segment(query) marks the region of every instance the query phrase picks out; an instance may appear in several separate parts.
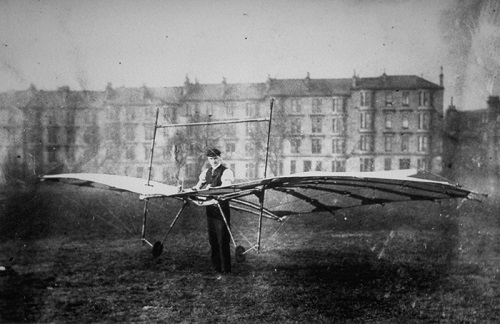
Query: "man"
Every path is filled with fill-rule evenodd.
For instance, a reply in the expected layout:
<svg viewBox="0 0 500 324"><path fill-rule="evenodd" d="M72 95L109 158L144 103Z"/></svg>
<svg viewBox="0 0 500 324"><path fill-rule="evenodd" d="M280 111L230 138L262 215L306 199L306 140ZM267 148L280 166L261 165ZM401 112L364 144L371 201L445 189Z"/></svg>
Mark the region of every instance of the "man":
<svg viewBox="0 0 500 324"><path fill-rule="evenodd" d="M209 243L211 247L211 258L214 269L220 273L231 273L231 265L230 235L223 217L217 205L206 206ZM199 181L193 190L197 190L228 185L232 184L234 180L234 176L233 172L222 164L221 152L217 148L207 149L206 154L210 167L202 171L199 178ZM219 202L220 206L224 213L228 226L230 225L230 208L228 202Z"/></svg>

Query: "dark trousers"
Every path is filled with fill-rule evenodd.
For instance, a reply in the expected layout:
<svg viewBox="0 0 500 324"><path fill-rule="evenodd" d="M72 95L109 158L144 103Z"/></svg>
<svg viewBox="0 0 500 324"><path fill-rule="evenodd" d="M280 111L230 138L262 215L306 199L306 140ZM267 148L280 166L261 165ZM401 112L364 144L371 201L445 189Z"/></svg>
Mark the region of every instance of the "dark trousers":
<svg viewBox="0 0 500 324"><path fill-rule="evenodd" d="M211 258L214 269L219 272L224 272L228 273L231 272L231 258L230 243L231 237L223 218L217 206L207 206L207 220L209 241L211 248ZM229 207L223 206L224 213L229 226L230 224L230 216Z"/></svg>

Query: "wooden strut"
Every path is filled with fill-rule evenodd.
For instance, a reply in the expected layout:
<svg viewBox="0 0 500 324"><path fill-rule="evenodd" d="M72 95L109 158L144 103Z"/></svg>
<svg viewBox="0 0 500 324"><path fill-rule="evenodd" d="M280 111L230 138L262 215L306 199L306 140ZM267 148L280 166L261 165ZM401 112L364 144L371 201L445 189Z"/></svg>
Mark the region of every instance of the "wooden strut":
<svg viewBox="0 0 500 324"><path fill-rule="evenodd" d="M259 224L257 242L257 252L260 252L261 238L262 226L264 206L265 192L265 185L263 185L261 190L261 195L259 195L260 209ZM271 99L270 104L270 111L268 127L267 142L266 149L266 153L264 173L264 179L268 178L267 177L267 172L269 152L270 140L270 136L272 120L272 116L274 103L274 99Z"/></svg>
<svg viewBox="0 0 500 324"><path fill-rule="evenodd" d="M219 202L217 202L217 205L221 214L227 229L228 229L228 231L232 240L234 246L236 247L236 242L234 238L228 222L225 214Z"/></svg>
<svg viewBox="0 0 500 324"><path fill-rule="evenodd" d="M151 186L150 185L152 170L152 165L154 152L155 140L157 131L157 127L159 114L159 109L158 107L156 111L155 126L153 132L153 136L150 157L149 165L148 170L148 175L147 186ZM145 235L146 237L146 227L148 208L148 199L145 199L144 205L143 216L143 221L141 233L142 237L141 238L142 244L146 243L152 246L152 244L146 240Z"/></svg>

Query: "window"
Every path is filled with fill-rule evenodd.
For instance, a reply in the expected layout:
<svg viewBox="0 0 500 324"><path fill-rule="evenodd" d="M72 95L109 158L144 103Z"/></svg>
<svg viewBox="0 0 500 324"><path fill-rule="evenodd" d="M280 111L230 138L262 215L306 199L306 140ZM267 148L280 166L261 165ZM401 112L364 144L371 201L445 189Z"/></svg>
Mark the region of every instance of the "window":
<svg viewBox="0 0 500 324"><path fill-rule="evenodd" d="M255 129L255 124L251 123L246 123L245 128L246 126L246 132L247 136L252 136L253 133ZM195 128L193 127L190 127L187 129L191 128Z"/></svg>
<svg viewBox="0 0 500 324"><path fill-rule="evenodd" d="M312 143L311 152L314 154L321 154L322 150L322 144L321 139L315 138L313 138L311 142Z"/></svg>
<svg viewBox="0 0 500 324"><path fill-rule="evenodd" d="M246 156L251 156L253 151L253 145L250 143L246 143L245 146L245 150Z"/></svg>
<svg viewBox="0 0 500 324"><path fill-rule="evenodd" d="M235 153L236 149L236 143L232 142L228 142L227 144L226 142L226 154L230 154Z"/></svg>
<svg viewBox="0 0 500 324"><path fill-rule="evenodd" d="M392 152L393 144L393 140L394 136L391 134L386 134L384 138L384 144L385 152Z"/></svg>
<svg viewBox="0 0 500 324"><path fill-rule="evenodd" d="M420 159L419 158L417 162L418 166L418 169L423 170L429 170L429 160L424 158Z"/></svg>
<svg viewBox="0 0 500 324"><path fill-rule="evenodd" d="M234 116L234 106L231 104L226 104L225 108L226 114L226 115L230 117Z"/></svg>
<svg viewBox="0 0 500 324"><path fill-rule="evenodd" d="M322 171L322 161L316 161L315 164L315 171Z"/></svg>
<svg viewBox="0 0 500 324"><path fill-rule="evenodd" d="M136 118L136 114L135 109L131 108L127 109L126 113L126 117L128 121L134 121Z"/></svg>
<svg viewBox="0 0 500 324"><path fill-rule="evenodd" d="M409 118L410 118L408 113L404 113L402 116L402 128L404 129L408 129L409 127Z"/></svg>
<svg viewBox="0 0 500 324"><path fill-rule="evenodd" d="M205 114L206 116L210 116L214 115L214 107L213 103L207 103L205 107Z"/></svg>
<svg viewBox="0 0 500 324"><path fill-rule="evenodd" d="M482 120L481 120L483 124L487 124L488 122L488 114L486 113L482 113L482 117L481 115Z"/></svg>
<svg viewBox="0 0 500 324"><path fill-rule="evenodd" d="M409 91L403 91L402 94L402 105L405 106L409 106L410 100L410 95Z"/></svg>
<svg viewBox="0 0 500 324"><path fill-rule="evenodd" d="M57 155L57 148L53 147L49 147L51 148L48 148L48 161L49 163L53 163L58 162Z"/></svg>
<svg viewBox="0 0 500 324"><path fill-rule="evenodd" d="M344 111L344 103L343 98L339 97L334 97L333 100L333 112L339 113L343 113Z"/></svg>
<svg viewBox="0 0 500 324"><path fill-rule="evenodd" d="M401 170L406 169L410 169L411 164L411 160L409 159L400 159L399 162L399 167Z"/></svg>
<svg viewBox="0 0 500 324"><path fill-rule="evenodd" d="M134 141L135 139L135 127L130 125L127 127L125 127L125 139L128 141Z"/></svg>
<svg viewBox="0 0 500 324"><path fill-rule="evenodd" d="M343 118L341 117L334 117L332 121L332 132L335 133L341 133L344 131Z"/></svg>
<svg viewBox="0 0 500 324"><path fill-rule="evenodd" d="M144 167L140 166L139 165L136 169L136 176L142 178L144 174Z"/></svg>
<svg viewBox="0 0 500 324"><path fill-rule="evenodd" d="M75 160L75 147L71 146L67 146L65 147L66 153L66 159L71 162L74 162Z"/></svg>
<svg viewBox="0 0 500 324"><path fill-rule="evenodd" d="M363 106L368 106L367 93L368 92L362 91L364 92L360 92L360 105Z"/></svg>
<svg viewBox="0 0 500 324"><path fill-rule="evenodd" d="M58 143L58 139L59 127L49 127L48 130L48 141L53 144Z"/></svg>
<svg viewBox="0 0 500 324"><path fill-rule="evenodd" d="M185 109L185 116L189 117L193 115L192 106L190 104L186 104Z"/></svg>
<svg viewBox="0 0 500 324"><path fill-rule="evenodd" d="M257 105L254 103L246 103L246 116L251 117L258 116L259 114L259 112L258 105Z"/></svg>
<svg viewBox="0 0 500 324"><path fill-rule="evenodd" d="M430 116L428 112L422 112L424 113L419 113L418 118L418 129L423 130L428 130L429 128L429 124Z"/></svg>
<svg viewBox="0 0 500 324"><path fill-rule="evenodd" d="M56 125L57 123L57 116L55 112L51 112L48 117L49 121L48 120L49 125Z"/></svg>
<svg viewBox="0 0 500 324"><path fill-rule="evenodd" d="M361 158L360 163L360 171L363 172L370 172L374 171L374 159L372 158Z"/></svg>
<svg viewBox="0 0 500 324"><path fill-rule="evenodd" d="M148 160L150 159L151 149L150 147L146 146L144 146L144 160Z"/></svg>
<svg viewBox="0 0 500 324"><path fill-rule="evenodd" d="M418 136L418 151L421 152L428 152L429 148L429 137L425 135L420 135L422 136Z"/></svg>
<svg viewBox="0 0 500 324"><path fill-rule="evenodd" d="M345 150L345 140L342 138L336 138L332 140L332 153L337 154L344 154Z"/></svg>
<svg viewBox="0 0 500 324"><path fill-rule="evenodd" d="M372 113L370 112L361 112L360 115L360 129L372 129L372 121L373 123L372 117Z"/></svg>
<svg viewBox="0 0 500 324"><path fill-rule="evenodd" d="M322 113L322 99L316 98L315 97L312 101L312 113Z"/></svg>
<svg viewBox="0 0 500 324"><path fill-rule="evenodd" d="M153 139L153 134L154 130L150 129L149 127L145 127L144 129L145 133L145 137L144 135L145 140L150 141Z"/></svg>
<svg viewBox="0 0 500 324"><path fill-rule="evenodd" d="M322 118L320 117L316 117L312 118L312 133L322 133Z"/></svg>
<svg viewBox="0 0 500 324"><path fill-rule="evenodd" d="M359 144L359 148L361 151L372 152L374 148L374 137L371 135L361 135L360 138Z"/></svg>
<svg viewBox="0 0 500 324"><path fill-rule="evenodd" d="M295 139L291 139L291 153L300 153L301 139L297 138L293 138Z"/></svg>
<svg viewBox="0 0 500 324"><path fill-rule="evenodd" d="M135 158L135 150L133 146L131 146L126 149L126 156L125 156L127 160L134 160Z"/></svg>
<svg viewBox="0 0 500 324"><path fill-rule="evenodd" d="M384 163L384 168L387 172L387 170L391 170L392 168L392 159L390 158L385 158Z"/></svg>
<svg viewBox="0 0 500 324"><path fill-rule="evenodd" d="M247 163L246 166L246 178L248 179L252 179L256 178L256 168L254 163Z"/></svg>
<svg viewBox="0 0 500 324"><path fill-rule="evenodd" d="M385 94L385 105L388 107L392 107L393 99L393 92L391 91L386 91Z"/></svg>
<svg viewBox="0 0 500 324"><path fill-rule="evenodd" d="M312 167L312 162L307 160L303 162L303 170L304 172L308 172L311 171Z"/></svg>
<svg viewBox="0 0 500 324"><path fill-rule="evenodd" d="M296 99L291 99L291 109L292 113L301 113L301 105L300 100Z"/></svg>
<svg viewBox="0 0 500 324"><path fill-rule="evenodd" d="M291 120L291 133L294 134L300 134L301 132L301 120L298 118L296 118Z"/></svg>
<svg viewBox="0 0 500 324"><path fill-rule="evenodd" d="M420 91L419 94L419 106L428 106L429 104L430 95L429 92L425 91Z"/></svg>
<svg viewBox="0 0 500 324"><path fill-rule="evenodd" d="M146 117L146 119L155 119L156 117L156 111L158 110L151 108L150 108L145 111Z"/></svg>
<svg viewBox="0 0 500 324"><path fill-rule="evenodd" d="M401 151L404 152L408 152L409 150L409 145L410 135L406 134L402 134L404 135L401 135Z"/></svg>
<svg viewBox="0 0 500 324"><path fill-rule="evenodd" d="M296 173L296 162L297 161L293 160L291 161L290 162L290 174L292 174Z"/></svg>
<svg viewBox="0 0 500 324"><path fill-rule="evenodd" d="M332 161L332 172L345 172L346 161L344 160L336 160Z"/></svg>
<svg viewBox="0 0 500 324"><path fill-rule="evenodd" d="M392 129L393 125L393 113L386 113L385 116L385 128L388 129Z"/></svg>

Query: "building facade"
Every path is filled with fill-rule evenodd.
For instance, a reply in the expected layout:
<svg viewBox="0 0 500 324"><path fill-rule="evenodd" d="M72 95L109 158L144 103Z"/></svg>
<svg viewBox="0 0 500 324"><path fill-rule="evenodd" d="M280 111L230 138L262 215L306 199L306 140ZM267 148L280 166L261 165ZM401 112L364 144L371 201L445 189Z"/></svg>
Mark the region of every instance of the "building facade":
<svg viewBox="0 0 500 324"><path fill-rule="evenodd" d="M453 104L449 106L446 112L446 118L444 130L444 136L443 169L445 175L453 179L458 179L462 175L485 176L491 180L500 177L500 100L498 96L491 96L487 99L485 107L477 108L473 110L458 110Z"/></svg>
<svg viewBox="0 0 500 324"><path fill-rule="evenodd" d="M2 109L18 111L20 120L15 128L23 135L21 159L30 162L35 173L40 174L59 172L99 172L147 178L150 173L152 179L170 183L195 181L205 161L204 152L206 147L217 146L224 152L224 159L240 181L263 177L268 127L267 123L245 123L157 128L153 127L158 114L158 125L212 122L269 116L271 98L274 102L267 175L282 175L311 171L373 171L414 168L440 172L442 151L443 93L443 76L441 71L439 86L418 76L382 76L371 78L313 79L308 75L303 79L268 79L262 83L230 84L224 78L220 84L203 84L192 82L187 78L183 86L159 88L114 88L109 84L104 91L70 91L66 86L56 91L40 91L33 89L2 96ZM151 144L155 135L154 159L150 170Z"/></svg>

